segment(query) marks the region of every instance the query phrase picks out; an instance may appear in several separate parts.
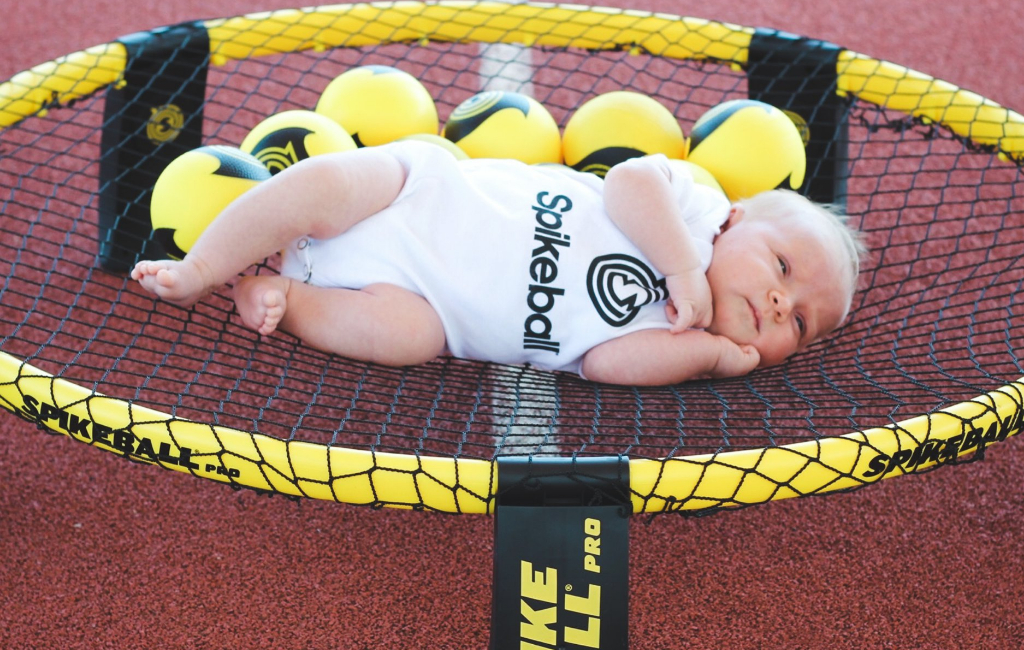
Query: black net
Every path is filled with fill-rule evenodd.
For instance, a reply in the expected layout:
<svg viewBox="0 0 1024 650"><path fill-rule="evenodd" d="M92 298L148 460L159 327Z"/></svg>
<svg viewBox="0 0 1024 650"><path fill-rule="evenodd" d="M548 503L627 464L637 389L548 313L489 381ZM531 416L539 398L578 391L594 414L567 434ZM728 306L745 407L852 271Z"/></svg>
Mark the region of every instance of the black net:
<svg viewBox="0 0 1024 650"><path fill-rule="evenodd" d="M106 89L64 106L57 105L0 132L0 269L0 350L88 389L189 419L279 438L368 450L487 460L506 455L617 455L654 459L772 447L833 436L926 414L997 388L1022 375L1017 324L1024 309L1016 297L1022 278L1024 185L1017 165L936 125L853 99L847 105L848 136L840 200L865 233L871 249L849 321L835 334L782 366L733 380L699 381L665 388L640 389L588 383L574 376L446 358L418 367L389 369L313 351L284 333L262 338L241 326L226 288L189 310L156 301L123 275L103 270L97 262L100 159ZM315 106L319 94L335 76L355 66L384 63L419 77L435 98L442 121L459 103L485 88L514 90L537 98L563 128L576 107L601 92L631 89L654 97L677 115L685 133L710 106L748 95L748 74L725 62L659 58L636 48L585 49L422 41L267 55L241 61L212 59L206 87L202 143L238 145L251 128L272 113ZM250 273L274 272L273 258Z"/></svg>

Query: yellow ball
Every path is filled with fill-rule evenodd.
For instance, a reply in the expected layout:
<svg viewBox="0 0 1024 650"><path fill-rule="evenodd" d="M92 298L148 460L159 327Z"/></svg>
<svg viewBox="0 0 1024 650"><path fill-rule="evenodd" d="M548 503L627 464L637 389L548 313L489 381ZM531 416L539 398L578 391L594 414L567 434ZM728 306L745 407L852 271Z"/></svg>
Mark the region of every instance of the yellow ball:
<svg viewBox="0 0 1024 650"><path fill-rule="evenodd" d="M715 178L713 175L702 167L688 160L669 160L670 167L675 167L689 172L695 183L709 187L724 195L726 194L720 183Z"/></svg>
<svg viewBox="0 0 1024 650"><path fill-rule="evenodd" d="M561 140L558 125L546 108L534 99L522 94L508 91L484 91L473 96L456 107L449 117L442 134L473 158L509 158L532 164L545 162L560 163L562 159L561 152Z"/></svg>
<svg viewBox="0 0 1024 650"><path fill-rule="evenodd" d="M699 118L692 129L687 159L709 171L719 182L731 200L751 197L761 192L782 187L797 189L803 184L806 170L806 153L800 131L791 118L778 108L756 100L732 100L716 106Z"/></svg>
<svg viewBox="0 0 1024 650"><path fill-rule="evenodd" d="M165 168L156 181L151 199L151 219L154 237L171 258L182 259L207 226L234 200L259 183L272 177L270 171L255 157L236 148L224 146L204 146L178 156Z"/></svg>
<svg viewBox="0 0 1024 650"><path fill-rule="evenodd" d="M682 129L672 113L652 97L631 91L613 91L590 99L577 109L566 125L563 137L563 151L566 164L580 171L592 172L603 178L611 167L625 160L660 152L673 159L684 158L685 141Z"/></svg>
<svg viewBox="0 0 1024 650"><path fill-rule="evenodd" d="M354 140L338 123L323 115L308 110L290 110L270 116L253 128L242 142L239 149L253 155L265 165L271 173L275 174L303 159L320 154L357 149Z"/></svg>
<svg viewBox="0 0 1024 650"><path fill-rule="evenodd" d="M449 140L439 135L429 134L413 134L400 139L401 141L414 140L426 142L437 145L446 150L459 160L466 160L470 157L455 144Z"/></svg>
<svg viewBox="0 0 1024 650"><path fill-rule="evenodd" d="M349 69L330 82L321 95L316 106L316 112L331 118L342 126L360 147L384 144L415 133L437 134L439 122L436 106L428 90L413 76L396 68L380 65L370 65Z"/></svg>

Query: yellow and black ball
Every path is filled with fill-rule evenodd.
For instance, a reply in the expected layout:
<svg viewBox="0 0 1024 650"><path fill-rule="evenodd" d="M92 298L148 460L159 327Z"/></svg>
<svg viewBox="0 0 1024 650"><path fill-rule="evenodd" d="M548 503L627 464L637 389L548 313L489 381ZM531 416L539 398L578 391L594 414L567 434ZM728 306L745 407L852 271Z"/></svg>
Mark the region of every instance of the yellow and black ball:
<svg viewBox="0 0 1024 650"><path fill-rule="evenodd" d="M355 141L337 122L323 115L307 110L291 110L272 115L253 128L242 142L239 149L251 154L261 161L271 173L275 174L303 159L321 154L357 149Z"/></svg>
<svg viewBox="0 0 1024 650"><path fill-rule="evenodd" d="M419 133L437 134L439 125L436 106L428 90L412 75L393 67L381 65L368 65L351 69L343 73L330 82L321 95L316 106L316 112L331 118L343 127L360 147L384 144L408 135Z"/></svg>
<svg viewBox="0 0 1024 650"><path fill-rule="evenodd" d="M454 143L472 158L511 158L530 164L543 163L560 163L562 159L561 139L558 125L545 107L534 99L523 94L509 91L484 91L473 96L457 106L446 121L443 131L443 136Z"/></svg>
<svg viewBox="0 0 1024 650"><path fill-rule="evenodd" d="M178 156L165 168L156 181L151 199L151 219L154 237L170 257L180 260L189 251L202 232L231 202L261 182L271 177L270 171L254 156L232 147L213 145L198 148Z"/></svg>
<svg viewBox="0 0 1024 650"><path fill-rule="evenodd" d="M603 177L611 167L625 160L650 154L661 153L672 159L682 159L685 152L685 141L682 129L670 111L652 97L631 91L612 91L587 100L570 118L563 133L563 150L565 163L577 170L591 172Z"/></svg>
<svg viewBox="0 0 1024 650"><path fill-rule="evenodd" d="M796 190L803 184L806 171L806 154L800 130L785 112L769 104L755 100L731 100L714 107L699 118L692 128L686 159L701 166L713 175L732 201L751 197L761 192L782 187Z"/></svg>

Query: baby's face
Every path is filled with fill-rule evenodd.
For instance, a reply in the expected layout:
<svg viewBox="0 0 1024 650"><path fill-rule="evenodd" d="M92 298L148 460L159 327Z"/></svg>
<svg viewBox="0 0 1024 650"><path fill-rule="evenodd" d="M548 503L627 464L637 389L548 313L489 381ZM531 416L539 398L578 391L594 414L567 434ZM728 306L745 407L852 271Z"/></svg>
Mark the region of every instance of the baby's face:
<svg viewBox="0 0 1024 650"><path fill-rule="evenodd" d="M789 218L776 220L746 218L742 206L734 206L728 224L715 241L711 265L707 274L713 301L713 321L707 331L724 336L739 344L753 344L760 354L762 367L775 365L837 328L845 314L851 290L845 253L839 238L829 224L800 218Z"/></svg>

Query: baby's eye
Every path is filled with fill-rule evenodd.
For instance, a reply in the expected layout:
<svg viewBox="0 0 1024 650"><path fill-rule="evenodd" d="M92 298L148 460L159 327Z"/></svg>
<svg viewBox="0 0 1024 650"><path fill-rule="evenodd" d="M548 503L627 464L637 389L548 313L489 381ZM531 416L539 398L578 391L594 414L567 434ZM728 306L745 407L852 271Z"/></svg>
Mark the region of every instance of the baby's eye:
<svg viewBox="0 0 1024 650"><path fill-rule="evenodd" d="M788 275L789 270L788 265L784 258L781 256L777 256L778 261L782 272L784 276Z"/></svg>
<svg viewBox="0 0 1024 650"><path fill-rule="evenodd" d="M799 315L796 316L796 321L801 337L806 334L806 325L805 321L803 317Z"/></svg>

